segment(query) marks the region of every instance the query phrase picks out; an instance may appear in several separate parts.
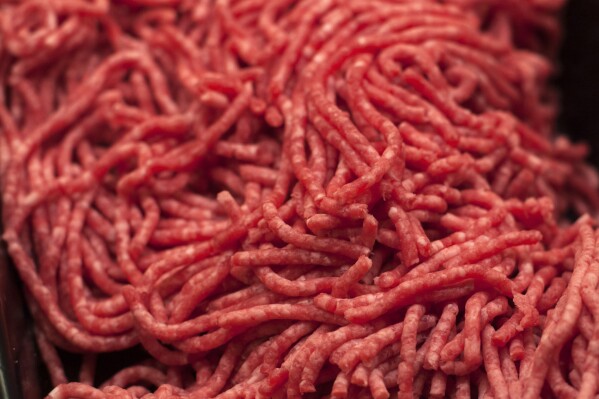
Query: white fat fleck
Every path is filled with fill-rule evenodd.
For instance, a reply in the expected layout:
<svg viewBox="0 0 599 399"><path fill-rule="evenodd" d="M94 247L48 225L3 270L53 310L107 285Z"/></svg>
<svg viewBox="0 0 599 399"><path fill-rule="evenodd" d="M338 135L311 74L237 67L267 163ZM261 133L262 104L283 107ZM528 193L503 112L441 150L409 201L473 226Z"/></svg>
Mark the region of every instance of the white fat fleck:
<svg viewBox="0 0 599 399"><path fill-rule="evenodd" d="M314 62L319 64L323 62L325 58L324 54L320 52L314 56L313 61Z"/></svg>
<svg viewBox="0 0 599 399"><path fill-rule="evenodd" d="M184 251L184 255L187 256L193 256L195 252L194 248L193 247L189 247Z"/></svg>
<svg viewBox="0 0 599 399"><path fill-rule="evenodd" d="M54 47L58 44L58 40L56 35L51 35L45 39L45 45L49 47Z"/></svg>
<svg viewBox="0 0 599 399"><path fill-rule="evenodd" d="M431 251L434 253L444 248L444 247L443 243L439 241L434 241L436 242L431 243Z"/></svg>
<svg viewBox="0 0 599 399"><path fill-rule="evenodd" d="M405 190L409 192L413 192L414 190L414 183L415 182L406 180L407 181L405 181L401 183Z"/></svg>
<svg viewBox="0 0 599 399"><path fill-rule="evenodd" d="M332 32L334 27L333 24L329 23L327 23L322 26L321 31L324 33L328 33Z"/></svg>
<svg viewBox="0 0 599 399"><path fill-rule="evenodd" d="M34 192L26 196L22 201L22 205L25 207L30 207L39 202L40 198L40 196L38 192Z"/></svg>
<svg viewBox="0 0 599 399"><path fill-rule="evenodd" d="M354 63L354 66L358 68L367 65L363 60L359 60Z"/></svg>

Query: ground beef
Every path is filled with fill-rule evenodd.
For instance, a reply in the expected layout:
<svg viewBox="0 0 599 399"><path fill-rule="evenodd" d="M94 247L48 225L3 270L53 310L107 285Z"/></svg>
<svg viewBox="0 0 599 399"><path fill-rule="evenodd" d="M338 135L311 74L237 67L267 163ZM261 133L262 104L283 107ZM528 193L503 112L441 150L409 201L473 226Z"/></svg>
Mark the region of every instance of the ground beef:
<svg viewBox="0 0 599 399"><path fill-rule="evenodd" d="M584 162L587 149L554 132L555 94L547 83L559 38L559 0L24 0L0 4L0 178L5 243L25 288L39 349L55 387L48 398L346 398L431 397L480 398L594 397L598 394L599 338L599 232L594 228L599 209L599 175ZM140 362L119 367L108 380L100 380L97 360L104 354L135 347L145 352ZM64 365L65 351L80 355L80 366Z"/></svg>

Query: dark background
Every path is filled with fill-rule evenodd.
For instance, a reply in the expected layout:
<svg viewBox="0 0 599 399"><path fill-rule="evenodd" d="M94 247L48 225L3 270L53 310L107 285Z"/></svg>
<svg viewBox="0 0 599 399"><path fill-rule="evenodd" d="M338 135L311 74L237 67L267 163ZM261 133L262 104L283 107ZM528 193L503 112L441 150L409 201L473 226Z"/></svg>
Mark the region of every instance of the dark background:
<svg viewBox="0 0 599 399"><path fill-rule="evenodd" d="M559 123L560 130L577 141L582 140L587 141L591 146L591 156L589 161L599 167L599 0L569 0L564 17L565 27L565 36L560 57L561 63L559 76L557 82L561 92L561 106L562 111Z"/></svg>

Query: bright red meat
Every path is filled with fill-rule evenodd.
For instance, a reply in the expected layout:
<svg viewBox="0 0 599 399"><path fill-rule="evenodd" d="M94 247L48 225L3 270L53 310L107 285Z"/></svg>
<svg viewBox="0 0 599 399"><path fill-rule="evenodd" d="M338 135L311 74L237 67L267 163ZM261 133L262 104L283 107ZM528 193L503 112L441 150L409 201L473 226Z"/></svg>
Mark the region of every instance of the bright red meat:
<svg viewBox="0 0 599 399"><path fill-rule="evenodd" d="M559 34L560 0L24 0L0 4L0 183L2 191L3 237L24 285L39 348L55 387L48 398L298 398L302 396L341 398L483 397L487 398L596 397L599 360L599 233L594 229L599 210L599 175L585 163L586 148L554 133L555 95L548 83ZM147 357L136 364L121 365L109 379L101 382L95 354L125 350L140 345ZM82 355L76 377L63 367L62 350Z"/></svg>

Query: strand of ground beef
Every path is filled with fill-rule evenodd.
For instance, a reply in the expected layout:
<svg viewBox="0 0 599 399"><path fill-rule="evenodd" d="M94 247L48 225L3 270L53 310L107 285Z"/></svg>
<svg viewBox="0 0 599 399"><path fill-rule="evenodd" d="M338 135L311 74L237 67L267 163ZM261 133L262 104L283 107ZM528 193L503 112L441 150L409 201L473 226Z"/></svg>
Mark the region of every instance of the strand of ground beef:
<svg viewBox="0 0 599 399"><path fill-rule="evenodd" d="M4 239L24 286L39 350L55 387L48 398L377 398L506 398L569 397L593 398L598 394L599 234L594 228L599 206L599 175L584 162L588 149L554 133L555 95L547 83L560 34L557 16L562 0L401 0L22 0L0 5L0 170ZM101 380L101 354L135 348L144 350L141 362L119 366L108 380ZM77 371L65 363L65 352L81 354Z"/></svg>

